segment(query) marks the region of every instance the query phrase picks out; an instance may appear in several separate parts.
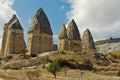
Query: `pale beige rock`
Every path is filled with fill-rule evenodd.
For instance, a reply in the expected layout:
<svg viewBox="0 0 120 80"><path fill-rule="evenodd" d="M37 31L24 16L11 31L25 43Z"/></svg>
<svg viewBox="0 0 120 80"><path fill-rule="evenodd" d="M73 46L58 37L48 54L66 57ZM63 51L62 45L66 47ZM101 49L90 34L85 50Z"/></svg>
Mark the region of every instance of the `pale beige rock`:
<svg viewBox="0 0 120 80"><path fill-rule="evenodd" d="M29 55L34 54L38 54L42 52L45 52L53 50L53 35L50 24L46 15L42 9L40 8L35 15L32 21L30 28L28 32L28 47L27 45L28 54L31 54Z"/></svg>
<svg viewBox="0 0 120 80"><path fill-rule="evenodd" d="M2 47L1 51L3 56L8 56L10 54L18 53L22 53L24 49L25 51L26 49L26 47L24 39L23 28L22 28L20 23L19 22L19 21L16 16L17 15L13 15L12 19L6 24L5 23L3 38L2 43Z"/></svg>
<svg viewBox="0 0 120 80"><path fill-rule="evenodd" d="M74 20L72 18L72 20L68 25L67 30L68 42L69 50L76 50L81 51L81 47L82 49L81 44L81 40L79 31L77 26Z"/></svg>
<svg viewBox="0 0 120 80"><path fill-rule="evenodd" d="M59 51L68 50L68 40L67 36L66 29L65 25L63 24L60 31L58 35L58 49Z"/></svg>
<svg viewBox="0 0 120 80"><path fill-rule="evenodd" d="M86 29L84 32L82 39L82 51L84 52L93 51L91 52L96 51L93 38L91 32L90 33L89 29Z"/></svg>
<svg viewBox="0 0 120 80"><path fill-rule="evenodd" d="M68 24L67 31L67 35L69 40L80 40L81 38L80 39L80 34L77 26L74 20L72 18L72 21Z"/></svg>
<svg viewBox="0 0 120 80"><path fill-rule="evenodd" d="M67 31L65 25L63 25L59 33L58 38L58 50L62 51L63 50L67 50L74 51L72 50L82 51L81 48L82 50L81 44L81 40L79 31L77 26L74 20L73 20L68 24Z"/></svg>

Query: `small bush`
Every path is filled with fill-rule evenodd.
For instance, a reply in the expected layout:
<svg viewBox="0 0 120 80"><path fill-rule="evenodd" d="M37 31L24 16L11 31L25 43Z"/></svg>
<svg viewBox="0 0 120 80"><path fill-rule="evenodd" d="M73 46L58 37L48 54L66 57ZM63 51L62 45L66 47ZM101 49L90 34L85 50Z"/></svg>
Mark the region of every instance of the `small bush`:
<svg viewBox="0 0 120 80"><path fill-rule="evenodd" d="M69 57L68 61L75 62L79 62L80 60L80 56L74 56L70 58Z"/></svg>
<svg viewBox="0 0 120 80"><path fill-rule="evenodd" d="M69 69L68 67L64 66L63 68L65 76L66 76Z"/></svg>
<svg viewBox="0 0 120 80"><path fill-rule="evenodd" d="M72 51L76 53L77 52L80 50L77 48L73 48Z"/></svg>
<svg viewBox="0 0 120 80"><path fill-rule="evenodd" d="M120 59L120 54L111 54L112 57L116 59Z"/></svg>
<svg viewBox="0 0 120 80"><path fill-rule="evenodd" d="M93 64L92 64L91 60L87 59L85 60L84 60L82 64L89 67L87 68L89 69L93 68Z"/></svg>
<svg viewBox="0 0 120 80"><path fill-rule="evenodd" d="M51 63L48 67L47 70L54 75L55 79L56 77L56 73L60 71L61 69L60 64L59 63L55 61L56 62Z"/></svg>
<svg viewBox="0 0 120 80"><path fill-rule="evenodd" d="M38 79L41 75L39 70L36 70L32 71L27 71L27 76L29 80L34 80L32 79L38 80Z"/></svg>

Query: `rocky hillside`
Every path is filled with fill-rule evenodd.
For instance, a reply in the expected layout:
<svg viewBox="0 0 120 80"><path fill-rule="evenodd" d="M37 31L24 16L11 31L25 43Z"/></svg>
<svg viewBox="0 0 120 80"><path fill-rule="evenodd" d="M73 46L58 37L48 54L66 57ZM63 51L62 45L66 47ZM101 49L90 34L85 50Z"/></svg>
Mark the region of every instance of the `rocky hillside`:
<svg viewBox="0 0 120 80"><path fill-rule="evenodd" d="M109 38L111 39L103 40L95 42L96 48L98 52L105 52L118 51L120 50L120 38Z"/></svg>

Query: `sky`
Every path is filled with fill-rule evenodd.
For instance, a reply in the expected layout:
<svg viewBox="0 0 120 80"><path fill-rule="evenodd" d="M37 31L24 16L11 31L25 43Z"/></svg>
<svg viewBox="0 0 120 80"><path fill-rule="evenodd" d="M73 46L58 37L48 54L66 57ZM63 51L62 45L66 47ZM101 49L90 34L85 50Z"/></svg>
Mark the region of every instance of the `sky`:
<svg viewBox="0 0 120 80"><path fill-rule="evenodd" d="M8 22L11 18L13 14L16 14L18 17L21 24L24 29L25 39L27 43L28 36L27 33L34 15L39 8L43 8L43 9L47 16L50 22L52 30L54 35L53 34L54 43L57 44L57 39L60 28L63 23L67 25L72 19L74 19L79 29L81 36L82 36L86 28L89 28L92 34L95 41L105 39L109 39L107 38L113 37L117 38L120 37L120 9L119 11L120 5L120 0L0 0L0 46L1 44L3 32L3 28L4 24Z"/></svg>

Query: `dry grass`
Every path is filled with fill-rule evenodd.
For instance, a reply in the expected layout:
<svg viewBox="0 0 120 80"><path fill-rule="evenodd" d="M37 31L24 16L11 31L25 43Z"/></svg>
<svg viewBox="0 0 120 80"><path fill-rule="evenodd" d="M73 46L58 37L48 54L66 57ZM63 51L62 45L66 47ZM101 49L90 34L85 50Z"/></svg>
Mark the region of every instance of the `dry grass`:
<svg viewBox="0 0 120 80"><path fill-rule="evenodd" d="M64 74L64 71L62 71L57 74L57 78L54 78L54 76L48 72L47 73L46 69L41 69L43 68L40 69L41 75L39 78L39 80L120 80L120 77L116 77L112 76L114 77L110 76L107 76L95 74L87 71L73 70L68 70L67 75ZM4 79L3 80L27 80L26 73L26 71L30 71L28 70L16 70L18 71L12 70L8 70L6 71L0 71L0 77ZM81 74L82 72L82 76ZM3 79L0 79L1 80Z"/></svg>

